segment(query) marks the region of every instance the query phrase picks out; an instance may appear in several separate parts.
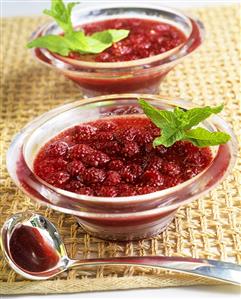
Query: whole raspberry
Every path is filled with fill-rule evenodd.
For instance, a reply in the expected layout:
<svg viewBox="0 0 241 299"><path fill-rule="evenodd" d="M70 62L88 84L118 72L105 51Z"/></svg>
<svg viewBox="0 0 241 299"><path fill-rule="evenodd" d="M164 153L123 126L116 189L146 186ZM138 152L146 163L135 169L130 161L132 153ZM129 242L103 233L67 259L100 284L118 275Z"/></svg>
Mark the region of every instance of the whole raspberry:
<svg viewBox="0 0 241 299"><path fill-rule="evenodd" d="M139 165L132 163L133 164L126 165L121 172L121 175L124 180L129 183L133 183L142 173L142 169Z"/></svg>
<svg viewBox="0 0 241 299"><path fill-rule="evenodd" d="M72 162L68 163L67 167L67 171L69 172L71 176L77 176L82 172L86 169L85 168L82 162L78 160L73 160Z"/></svg>
<svg viewBox="0 0 241 299"><path fill-rule="evenodd" d="M87 169L84 175L84 179L87 184L91 184L100 183L104 181L106 176L106 174L104 170L92 167L92 168Z"/></svg>
<svg viewBox="0 0 241 299"><path fill-rule="evenodd" d="M104 153L100 151L94 151L92 154L88 155L81 160L87 165L96 167L103 166L110 161L110 160L109 156Z"/></svg>
<svg viewBox="0 0 241 299"><path fill-rule="evenodd" d="M119 173L115 171L108 171L106 174L106 178L104 182L104 184L109 186L114 185L118 185L121 181L121 177Z"/></svg>
<svg viewBox="0 0 241 299"><path fill-rule="evenodd" d="M49 176L45 178L49 184L53 185L57 187L60 187L69 181L70 177L70 175L66 172L62 171L58 171L58 172L53 173L49 175Z"/></svg>
<svg viewBox="0 0 241 299"><path fill-rule="evenodd" d="M142 177L142 183L148 185L149 185L153 187L162 186L164 182L164 177L156 170L148 170L146 171L145 171Z"/></svg>
<svg viewBox="0 0 241 299"><path fill-rule="evenodd" d="M63 157L67 155L68 151L68 144L64 142L60 141L56 141L56 142L50 144L46 150L46 156L53 157Z"/></svg>
<svg viewBox="0 0 241 299"><path fill-rule="evenodd" d="M74 129L73 136L76 142L90 141L89 140L96 134L97 129L95 127L86 124L86 125L75 126Z"/></svg>
<svg viewBox="0 0 241 299"><path fill-rule="evenodd" d="M123 163L121 160L113 160L109 162L108 167L110 170L113 170L117 171L122 169L124 164Z"/></svg>
<svg viewBox="0 0 241 299"><path fill-rule="evenodd" d="M72 147L71 146L70 153L70 158L74 160L75 159L82 159L89 155L91 155L94 151L94 149L89 146L85 144L78 144Z"/></svg>
<svg viewBox="0 0 241 299"><path fill-rule="evenodd" d="M162 170L162 172L170 176L173 176L174 177L180 174L181 173L181 169L179 165L174 162L170 161L163 161Z"/></svg>
<svg viewBox="0 0 241 299"><path fill-rule="evenodd" d="M103 197L116 197L118 193L116 187L110 186L103 186L97 191L97 195Z"/></svg>
<svg viewBox="0 0 241 299"><path fill-rule="evenodd" d="M122 149L122 154L127 158L131 158L136 155L140 152L140 149L137 143L132 141L126 141L123 148Z"/></svg>

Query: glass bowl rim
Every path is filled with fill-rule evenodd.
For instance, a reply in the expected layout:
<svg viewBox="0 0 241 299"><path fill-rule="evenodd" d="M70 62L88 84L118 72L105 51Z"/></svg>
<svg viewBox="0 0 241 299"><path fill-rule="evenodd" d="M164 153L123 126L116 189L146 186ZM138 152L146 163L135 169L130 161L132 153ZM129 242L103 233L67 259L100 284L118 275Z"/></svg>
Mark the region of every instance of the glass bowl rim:
<svg viewBox="0 0 241 299"><path fill-rule="evenodd" d="M41 115L30 122L21 131L21 135L28 131L28 134L24 140L23 145L23 155L26 163L29 169L34 175L40 183L57 193L68 197L83 201L99 202L107 203L113 201L116 203L139 202L145 202L153 200L163 196L171 194L182 189L200 178L211 166L213 162L206 168L196 176L182 183L172 187L154 192L141 195L109 198L111 197L102 197L83 195L61 189L53 186L42 180L34 173L32 168L26 160L25 153L25 147L32 133L40 127L40 126L56 116L56 111L58 111L58 115L62 113L75 108L98 102L102 102L120 98L125 99L129 98L133 99L142 97L150 100L159 101L170 106L180 106L197 107L199 106L190 102L178 99L173 99L169 97L159 95L141 94L116 94L114 95L106 95L75 101L55 108ZM216 121L223 123L228 130L228 133L231 134L230 148L234 147L234 151L236 151L237 145L236 137L231 129L223 119L215 115L214 117ZM231 155L230 162L224 174L219 181L224 179L231 168L235 163L236 158L235 155ZM215 128L210 119L207 123ZM214 188L212 184L211 189Z"/></svg>
<svg viewBox="0 0 241 299"><path fill-rule="evenodd" d="M193 30L192 22L194 22L198 29L200 33L200 44L196 47L191 52L201 45L204 39L205 31L203 23L199 20L193 17L189 17L189 15L183 12L176 9L161 5L156 4L154 5L147 5L143 4L139 5L135 2L132 4L108 4L98 5L94 7L88 6L85 7L84 10L89 11L94 9L103 8L111 8L126 7L145 8L168 11L172 12L177 14L188 21L191 28L191 32L187 38L185 42L170 50L160 54L149 57L128 61L116 62L92 62L84 61L73 59L56 54L53 54L49 51L47 49L39 48L42 54L50 60L55 62L54 66L58 66L55 64L61 63L61 67L57 68L68 68L68 66L85 67L101 69L101 68L111 70L117 68L125 69L125 68L141 66L145 64L153 63L164 60L162 64L169 63L177 60L181 58L187 54L189 54L186 48L190 47L194 41L193 39L189 39L192 34ZM35 38L40 35L43 31L47 31L49 27L55 25L57 22L48 22L40 27L39 29L32 34L31 40ZM176 56L176 53L179 53L180 58ZM75 17L78 13L78 10L74 14ZM181 54L182 49L185 53ZM35 57L37 55L33 52ZM33 51L36 49L34 47ZM164 61L167 59L169 61ZM80 12L83 13L83 10Z"/></svg>

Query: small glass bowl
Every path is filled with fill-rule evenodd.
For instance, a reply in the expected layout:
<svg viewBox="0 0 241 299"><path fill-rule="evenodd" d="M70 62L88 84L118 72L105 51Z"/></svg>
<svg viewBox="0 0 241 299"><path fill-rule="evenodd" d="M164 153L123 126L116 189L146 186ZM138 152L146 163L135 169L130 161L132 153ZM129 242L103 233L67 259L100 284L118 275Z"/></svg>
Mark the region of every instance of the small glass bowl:
<svg viewBox="0 0 241 299"><path fill-rule="evenodd" d="M82 61L65 57L52 53L45 49L37 48L33 50L34 57L39 61L46 65L55 69L79 85L86 96L95 96L104 94L134 92L154 94L158 92L160 83L170 70L187 55L200 46L203 41L204 35L204 29L201 22L185 15L173 9L160 6L147 6L129 2L128 4L115 4L101 5L93 7L84 7L74 15L73 20L74 27L78 27L84 24L103 20L121 18L138 18L155 20L167 23L173 25L183 32L187 38L186 42L175 48L161 54L146 58L123 62L94 62ZM55 22L43 26L33 33L32 39L51 34L61 34L62 32Z"/></svg>
<svg viewBox="0 0 241 299"><path fill-rule="evenodd" d="M143 113L138 104L137 100L140 96L160 109L171 109L178 106L187 109L194 108L193 104L180 100L171 100L158 96L142 94L118 94L98 97L86 100L82 100L56 108L44 114L31 122L17 134L10 147L7 154L7 167L10 174L17 186L33 199L58 211L76 216L82 227L91 234L104 239L121 240L129 240L147 238L163 231L173 218L177 209L208 192L224 179L234 166L237 149L237 141L232 131L224 120L216 115L201 125L211 131L225 131L231 135L231 140L226 144L213 148L213 159L210 165L202 172L188 181L171 188L144 195L111 198L82 195L63 190L50 185L38 177L33 172L33 163L36 156L41 147L52 138L63 131L78 124L117 115L139 115Z"/></svg>

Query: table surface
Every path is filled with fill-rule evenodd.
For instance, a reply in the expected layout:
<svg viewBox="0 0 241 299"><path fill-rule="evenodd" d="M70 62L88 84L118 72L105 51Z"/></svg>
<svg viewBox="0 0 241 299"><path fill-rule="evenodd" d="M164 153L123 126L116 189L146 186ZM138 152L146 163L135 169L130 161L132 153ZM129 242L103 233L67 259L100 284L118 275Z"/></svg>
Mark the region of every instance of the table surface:
<svg viewBox="0 0 241 299"><path fill-rule="evenodd" d="M153 299L163 297L167 297L168 299L177 298L177 296L185 297L186 299L190 299L195 295L196 298L203 298L203 299L212 297L212 299L219 298L240 298L241 290L239 287L228 285L222 286L200 286L180 287L160 289L125 290L123 291L97 292L92 293L68 294L68 299L73 299L81 297L81 299L104 299L113 298L117 299L119 298L134 299L136 298L141 299L149 296ZM6 17L40 15L43 9L49 6L50 0L0 0L1 4L1 16ZM240 0L225 0L221 1L215 0L191 1L193 0L185 1L168 0L168 6L181 8L196 7L219 5L240 4ZM25 295L23 296L5 296L9 298L16 298L39 299L43 297L39 295ZM159 4L167 5L165 1L159 0L153 1L139 0L138 3ZM105 2L114 2L112 1L102 1L82 0L81 4L87 3L93 5ZM48 299L65 298L67 295L46 295L44 298ZM129 2L126 0L121 0L123 1Z"/></svg>

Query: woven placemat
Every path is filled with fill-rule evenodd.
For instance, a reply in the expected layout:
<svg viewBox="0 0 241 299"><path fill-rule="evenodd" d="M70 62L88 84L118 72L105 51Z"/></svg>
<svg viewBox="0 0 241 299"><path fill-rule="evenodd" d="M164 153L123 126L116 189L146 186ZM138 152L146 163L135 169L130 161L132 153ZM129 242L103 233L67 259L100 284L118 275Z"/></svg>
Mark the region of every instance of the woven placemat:
<svg viewBox="0 0 241 299"><path fill-rule="evenodd" d="M36 26L45 22L44 18L29 18L20 18L2 19L3 39L2 43L3 57L1 64L3 73L1 77L2 91L1 104L1 131L0 148L1 152L0 225L13 213L28 210L37 211L52 220L60 230L71 257L104 257L130 255L157 255L180 256L226 260L241 263L241 235L240 191L241 167L240 160L232 173L226 180L207 196L199 199L187 206L180 209L175 218L166 231L152 239L126 243L107 242L91 237L79 228L74 218L37 205L16 188L5 169L5 154L14 134L30 120L48 110L67 101L80 98L80 90L72 83L51 70L34 61L25 46L27 39ZM238 6L197 9L193 13L203 21L207 31L205 43L198 52L187 58L170 73L161 86L160 94L191 100L198 104L205 105L225 103L225 111L221 114L231 125L238 136L240 135L240 87L239 41L240 37L239 26L239 10ZM102 290L176 286L200 284L215 284L207 280L160 270L146 269L139 267L105 267L89 268L84 271L77 270L71 270L49 281L34 282L26 280L11 270L1 255L0 260L0 294L53 293L65 293Z"/></svg>

